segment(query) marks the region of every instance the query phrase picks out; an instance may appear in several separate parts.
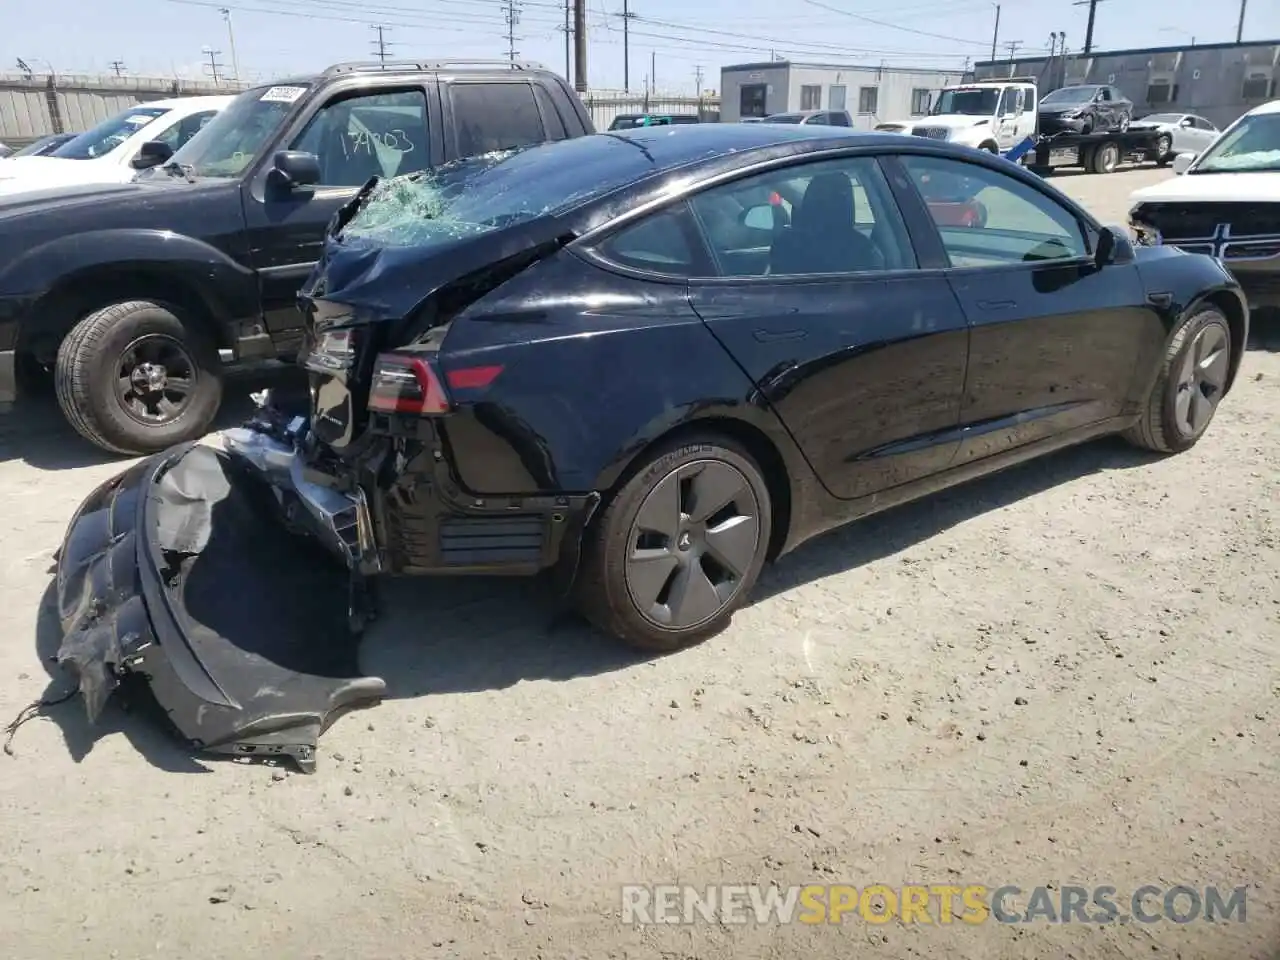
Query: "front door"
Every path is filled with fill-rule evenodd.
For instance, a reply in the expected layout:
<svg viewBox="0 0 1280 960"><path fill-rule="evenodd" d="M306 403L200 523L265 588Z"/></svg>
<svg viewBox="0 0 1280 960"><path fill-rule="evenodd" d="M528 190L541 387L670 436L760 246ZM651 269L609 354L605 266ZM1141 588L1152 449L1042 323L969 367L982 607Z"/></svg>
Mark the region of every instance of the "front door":
<svg viewBox="0 0 1280 960"><path fill-rule="evenodd" d="M392 176L423 170L433 165L433 144L429 139L429 90L420 84L337 91L305 120L281 148L312 153L319 159L321 182L315 186L285 189L270 184L265 168L252 180L246 191L246 219L253 263L259 275L265 322L272 337L287 336L301 327L296 295L321 253L326 227L336 212L373 176Z"/></svg>
<svg viewBox="0 0 1280 960"><path fill-rule="evenodd" d="M691 304L773 407L829 492L841 499L860 498L944 469L955 452L967 348L966 324L942 270L920 271L907 232L880 167L874 157L856 156L795 164L714 187L693 197L691 207L712 254L715 276L690 280Z"/></svg>
<svg viewBox="0 0 1280 960"><path fill-rule="evenodd" d="M980 165L947 158L907 156L902 161L921 193L943 188L968 195L982 213L965 224L935 216L936 228L951 264L950 282L971 326L968 372L961 413L965 430L957 465L1119 415L1129 398L1138 358L1164 336L1156 311L1138 305L1145 303L1144 287L1132 263L1097 268L1092 257L1088 233L1073 211L1050 194L1013 176Z"/></svg>

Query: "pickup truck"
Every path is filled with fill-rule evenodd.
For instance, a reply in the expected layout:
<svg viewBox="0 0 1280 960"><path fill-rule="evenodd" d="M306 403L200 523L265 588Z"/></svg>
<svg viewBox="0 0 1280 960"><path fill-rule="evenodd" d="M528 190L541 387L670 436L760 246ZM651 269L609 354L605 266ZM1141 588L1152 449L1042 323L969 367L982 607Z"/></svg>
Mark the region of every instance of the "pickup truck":
<svg viewBox="0 0 1280 960"><path fill-rule="evenodd" d="M372 178L412 174L459 158L595 132L585 106L562 77L537 65L492 61L437 62L335 64L319 74L261 85L240 95L177 152L130 183L35 192L0 204L0 410L51 378L62 413L79 433L104 450L133 456L155 452L207 433L221 404L224 366L254 359L293 359L302 340L302 321L295 295L318 257L329 220ZM162 143L142 147L165 156Z"/></svg>

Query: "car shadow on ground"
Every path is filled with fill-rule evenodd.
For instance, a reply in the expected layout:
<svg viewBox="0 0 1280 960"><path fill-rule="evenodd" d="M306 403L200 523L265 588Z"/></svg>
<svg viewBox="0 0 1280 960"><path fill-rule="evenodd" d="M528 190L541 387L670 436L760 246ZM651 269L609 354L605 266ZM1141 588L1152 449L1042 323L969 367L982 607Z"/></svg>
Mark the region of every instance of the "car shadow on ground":
<svg viewBox="0 0 1280 960"><path fill-rule="evenodd" d="M64 418L51 391L20 400L6 412L0 413L0 461L20 460L38 469L47 470L73 469L117 461L123 463L130 459L101 450L78 434ZM224 401L213 429L217 430L237 425L247 418L254 409L249 394L267 387L284 393L305 395L305 377L299 368L282 364L265 364L229 372L225 383Z"/></svg>
<svg viewBox="0 0 1280 960"><path fill-rule="evenodd" d="M370 626L360 644L360 668L387 681L387 699L412 699L436 694L502 690L523 681L572 679L625 669L651 659L602 634L567 609L548 578L405 578L387 583L382 590L382 616ZM955 525L1071 481L1105 470L1139 467L1155 459L1115 439L1107 439L1063 451L860 521L810 542L765 571L752 600L757 603L800 584L855 568L911 547ZM113 702L97 725L90 726L78 696L38 711L60 725L69 751L79 762L101 736L122 732L152 764L173 773L206 771L205 755L197 759L156 720L156 710L148 697L131 698L128 712ZM70 679L53 661L61 640L52 585L42 601L35 645L50 678L44 700L53 700L69 688Z"/></svg>

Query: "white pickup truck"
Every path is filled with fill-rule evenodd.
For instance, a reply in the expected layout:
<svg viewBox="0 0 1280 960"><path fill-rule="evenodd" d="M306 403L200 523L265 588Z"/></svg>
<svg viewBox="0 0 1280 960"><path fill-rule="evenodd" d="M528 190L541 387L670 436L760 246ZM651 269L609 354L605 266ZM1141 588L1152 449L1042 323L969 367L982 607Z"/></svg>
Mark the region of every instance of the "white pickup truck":
<svg viewBox="0 0 1280 960"><path fill-rule="evenodd" d="M1032 78L1010 78L1001 80L976 81L943 88L936 96L927 116L909 120L884 122L877 125L878 130L905 133L958 143L994 153L1003 153L1037 133L1038 86Z"/></svg>

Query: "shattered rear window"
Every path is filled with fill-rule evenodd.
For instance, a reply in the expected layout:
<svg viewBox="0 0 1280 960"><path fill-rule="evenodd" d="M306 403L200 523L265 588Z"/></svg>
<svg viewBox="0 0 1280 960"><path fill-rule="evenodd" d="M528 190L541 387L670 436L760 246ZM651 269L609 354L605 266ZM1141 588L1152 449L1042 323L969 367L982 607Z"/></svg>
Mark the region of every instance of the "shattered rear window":
<svg viewBox="0 0 1280 960"><path fill-rule="evenodd" d="M558 215L629 184L652 171L655 165L641 142L602 134L517 149L503 150L447 164L432 171L381 180L338 235L341 241L361 241L383 246L431 246L502 229L546 215Z"/></svg>

